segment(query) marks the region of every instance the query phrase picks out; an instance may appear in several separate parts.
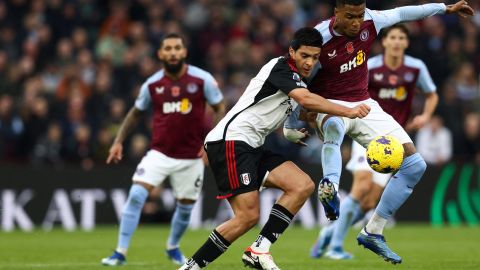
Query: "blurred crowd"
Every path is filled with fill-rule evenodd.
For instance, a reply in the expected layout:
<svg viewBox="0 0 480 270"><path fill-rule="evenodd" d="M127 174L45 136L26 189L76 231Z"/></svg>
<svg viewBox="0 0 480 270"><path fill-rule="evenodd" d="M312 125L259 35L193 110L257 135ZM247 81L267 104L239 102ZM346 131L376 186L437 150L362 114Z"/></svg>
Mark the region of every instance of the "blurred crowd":
<svg viewBox="0 0 480 270"><path fill-rule="evenodd" d="M229 106L233 105L261 66L269 59L285 53L294 30L306 25L312 26L332 16L334 1L302 0L160 0L103 1L85 0L0 0L0 161L29 163L61 167L68 163L80 163L86 170L104 162L111 143L128 109L132 106L142 82L161 67L154 54L164 33L177 32L186 35L189 51L188 62L206 69L214 74L220 85ZM407 24L412 34L408 53L425 61L438 87L440 102L435 119L416 135L419 150L430 153L427 161L432 164L441 164L452 159L480 162L480 95L479 87L480 53L478 49L480 18L480 0L468 1L478 12L472 20L461 20L454 16L435 16L424 21ZM146 118L124 146L126 162L137 163L149 147L150 117ZM291 158L308 162L319 162L319 140L310 140L310 147L302 149L286 142L279 131L269 138L268 145L279 146ZM402 5L427 3L425 1L366 1L370 9L386 9ZM382 53L378 42L371 55ZM422 102L418 99L416 109L420 112Z"/></svg>

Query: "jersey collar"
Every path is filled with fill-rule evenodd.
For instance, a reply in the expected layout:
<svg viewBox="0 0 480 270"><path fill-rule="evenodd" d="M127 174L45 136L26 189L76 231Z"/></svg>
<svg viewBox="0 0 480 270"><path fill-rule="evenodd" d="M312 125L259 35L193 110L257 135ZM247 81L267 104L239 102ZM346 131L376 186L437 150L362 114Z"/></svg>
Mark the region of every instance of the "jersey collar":
<svg viewBox="0 0 480 270"><path fill-rule="evenodd" d="M336 17L334 16L332 17L331 17L329 25L329 29L330 33L332 36L337 36L339 37L344 36L339 33L335 31L333 27L336 20Z"/></svg>
<svg viewBox="0 0 480 270"><path fill-rule="evenodd" d="M287 63L292 71L297 72L295 73L299 73L297 67L296 68L296 63L290 56L286 56L287 62Z"/></svg>

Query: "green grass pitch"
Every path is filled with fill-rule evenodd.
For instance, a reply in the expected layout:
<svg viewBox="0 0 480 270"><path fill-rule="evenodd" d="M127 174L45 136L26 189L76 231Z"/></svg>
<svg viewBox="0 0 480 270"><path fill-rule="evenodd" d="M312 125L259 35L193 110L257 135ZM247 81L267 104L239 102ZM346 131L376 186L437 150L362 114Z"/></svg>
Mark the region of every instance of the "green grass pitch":
<svg viewBox="0 0 480 270"><path fill-rule="evenodd" d="M357 230L351 230L348 236L346 249L355 255L355 259L350 261L334 261L326 259L313 260L308 257L309 249L317 235L317 230L307 230L297 227L289 228L271 250L278 265L284 270L337 269L420 269L424 270L435 269L480 269L480 227L434 228L424 225L398 225L394 228L386 230L386 237L392 249L402 256L404 263L396 266L386 263L374 254L356 245L355 238ZM116 243L117 227L111 227L101 227L92 232L67 232L56 230L49 232L37 231L29 233L18 232L0 233L0 269L86 269L109 269L100 265L100 259L110 254ZM163 252L169 227L143 226L135 233L128 257L128 264L120 268L125 270L178 269L166 259ZM254 240L260 229L256 228L235 242L225 254L206 269L244 269L240 259L243 249ZM188 257L204 242L209 233L208 230L188 231L182 243L182 247Z"/></svg>

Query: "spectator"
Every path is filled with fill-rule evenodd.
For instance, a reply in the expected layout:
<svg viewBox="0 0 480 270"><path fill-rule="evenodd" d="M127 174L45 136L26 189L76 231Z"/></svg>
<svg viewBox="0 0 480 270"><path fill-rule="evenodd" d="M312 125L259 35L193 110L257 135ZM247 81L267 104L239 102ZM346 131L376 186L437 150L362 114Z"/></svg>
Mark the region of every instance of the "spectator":
<svg viewBox="0 0 480 270"><path fill-rule="evenodd" d="M416 138L416 146L418 151L422 156L425 160L427 164L438 166L443 165L451 159L453 150L452 135L450 131L444 126L442 118L435 114L431 119L429 123L418 131Z"/></svg>
<svg viewBox="0 0 480 270"><path fill-rule="evenodd" d="M66 148L66 156L68 161L77 163L81 165L84 170L88 170L92 169L94 165L93 159L93 153L91 135L91 130L89 126L82 123L76 129L73 135L67 143Z"/></svg>
<svg viewBox="0 0 480 270"><path fill-rule="evenodd" d="M22 136L24 132L24 124L22 120L15 111L14 105L14 101L12 96L6 95L2 95L0 98L0 157L7 160L13 160L18 158L20 142Z"/></svg>
<svg viewBox="0 0 480 270"><path fill-rule="evenodd" d="M56 94L56 98L60 101L65 101L68 97L74 93L79 93L84 99L88 98L91 94L91 90L85 81L84 81L79 72L79 68L75 65L71 64L66 68L64 75L59 84L57 88Z"/></svg>
<svg viewBox="0 0 480 270"><path fill-rule="evenodd" d="M24 138L22 144L22 152L26 154L26 155L30 154L36 143L38 139L46 134L49 121L49 106L48 102L46 98L41 96L34 97L34 99L24 113L25 114L24 118L25 128Z"/></svg>
<svg viewBox="0 0 480 270"><path fill-rule="evenodd" d="M462 148L461 157L463 161L470 162L480 164L480 114L471 112L467 114L464 121L464 136L462 142Z"/></svg>
<svg viewBox="0 0 480 270"><path fill-rule="evenodd" d="M62 167L63 163L62 156L62 131L61 126L57 123L53 123L48 126L48 132L40 138L33 148L32 159L34 165L39 166L47 165L48 166L53 166L54 168L58 168Z"/></svg>
<svg viewBox="0 0 480 270"><path fill-rule="evenodd" d="M459 100L464 101L470 104L479 97L479 86L477 78L479 76L475 73L474 66L470 63L464 61L458 68L453 77L453 82L456 92L457 96Z"/></svg>
<svg viewBox="0 0 480 270"><path fill-rule="evenodd" d="M97 163L103 163L106 157L108 157L109 150L114 138L113 135L108 128L109 127L102 127L98 132L96 140L94 143L93 158Z"/></svg>
<svg viewBox="0 0 480 270"><path fill-rule="evenodd" d="M9 64L7 63L9 62L8 55L5 51L0 51L0 95L7 94L13 95L17 94L19 94L14 92L12 88L11 82L8 77Z"/></svg>

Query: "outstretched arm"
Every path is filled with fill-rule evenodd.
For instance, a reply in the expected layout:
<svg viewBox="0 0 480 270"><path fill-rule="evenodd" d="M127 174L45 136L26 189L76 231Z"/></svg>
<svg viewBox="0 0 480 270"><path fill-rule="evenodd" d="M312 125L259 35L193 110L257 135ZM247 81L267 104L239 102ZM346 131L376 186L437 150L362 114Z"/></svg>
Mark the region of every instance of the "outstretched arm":
<svg viewBox="0 0 480 270"><path fill-rule="evenodd" d="M303 146L307 146L303 140L309 136L309 135L305 128L298 130L296 129L300 128L301 114L302 107L318 113L324 113L352 118L363 118L369 113L370 109L369 105L361 104L353 108L349 108L344 106L333 103L318 95L311 93L308 89L302 88L292 90L288 95L299 104L297 107L287 119L284 125L283 133L286 139L292 142L299 144ZM306 121L310 121L308 113L305 113Z"/></svg>
<svg viewBox="0 0 480 270"><path fill-rule="evenodd" d="M399 7L394 9L381 11L371 11L368 13L372 18L378 33L382 29L401 22L419 20L439 14L457 14L461 17L465 18L474 14L474 10L469 6L467 2L462 0L452 5L446 5L442 3L434 3L415 6L409 6Z"/></svg>
<svg viewBox="0 0 480 270"><path fill-rule="evenodd" d="M349 108L338 104L333 103L322 97L311 92L305 88L299 88L292 90L288 95L295 100L298 104L311 111L322 113L351 118L362 118L366 116L370 111L370 106L363 104L361 104L353 108Z"/></svg>
<svg viewBox="0 0 480 270"><path fill-rule="evenodd" d="M469 6L467 1L465 1L461 0L463 1L459 1L456 3L451 5L447 5L446 8L446 14L456 14L461 17L464 18L466 18L474 15L474 9Z"/></svg>

